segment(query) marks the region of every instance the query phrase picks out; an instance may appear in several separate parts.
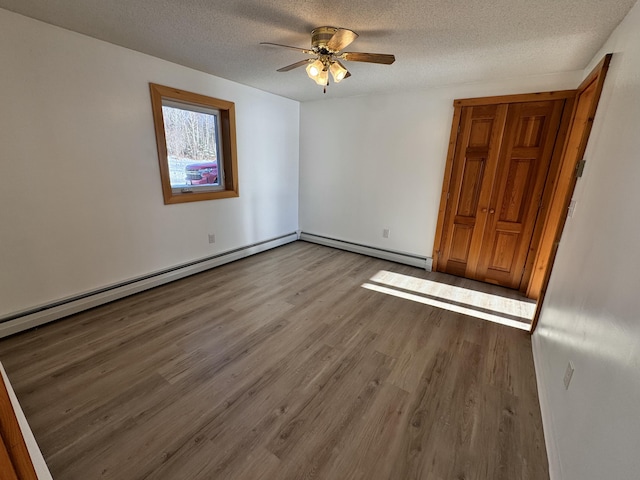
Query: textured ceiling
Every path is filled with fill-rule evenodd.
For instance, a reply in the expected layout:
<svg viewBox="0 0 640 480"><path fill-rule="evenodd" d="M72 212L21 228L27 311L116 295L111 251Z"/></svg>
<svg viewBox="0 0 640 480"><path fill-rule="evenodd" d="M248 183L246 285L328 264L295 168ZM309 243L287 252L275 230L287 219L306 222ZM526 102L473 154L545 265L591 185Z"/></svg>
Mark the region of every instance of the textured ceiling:
<svg viewBox="0 0 640 480"><path fill-rule="evenodd" d="M346 64L353 76L338 85L329 85L327 97L340 97L379 92L404 90L582 69L637 0L401 0L396 2L385 0L0 0L0 7L84 34L283 96L302 101L323 98L322 88L307 78L303 68L279 74L276 69L305 58L303 54L290 50L258 45L262 41L305 47L310 47L310 32L314 27L328 25L352 29L361 35L346 51L355 51L396 54L396 62L390 66L350 62Z"/></svg>

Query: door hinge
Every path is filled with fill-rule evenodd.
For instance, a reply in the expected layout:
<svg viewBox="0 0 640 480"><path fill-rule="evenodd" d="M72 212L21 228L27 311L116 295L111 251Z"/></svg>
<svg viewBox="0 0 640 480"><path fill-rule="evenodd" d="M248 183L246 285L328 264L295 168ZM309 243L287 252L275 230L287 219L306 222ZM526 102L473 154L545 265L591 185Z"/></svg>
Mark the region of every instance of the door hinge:
<svg viewBox="0 0 640 480"><path fill-rule="evenodd" d="M447 194L446 198L448 201L450 194L448 191Z"/></svg>
<svg viewBox="0 0 640 480"><path fill-rule="evenodd" d="M457 132L459 134L461 130L461 125L459 124L458 123Z"/></svg>
<svg viewBox="0 0 640 480"><path fill-rule="evenodd" d="M586 163L586 161L585 159L581 159L576 165L576 178L578 178L582 177Z"/></svg>

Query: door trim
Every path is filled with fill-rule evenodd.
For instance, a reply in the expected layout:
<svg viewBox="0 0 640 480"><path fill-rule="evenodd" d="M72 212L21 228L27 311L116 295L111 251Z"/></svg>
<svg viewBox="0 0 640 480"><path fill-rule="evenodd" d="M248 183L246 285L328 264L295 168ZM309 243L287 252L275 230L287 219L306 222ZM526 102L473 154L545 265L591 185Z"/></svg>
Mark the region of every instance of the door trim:
<svg viewBox="0 0 640 480"><path fill-rule="evenodd" d="M561 164L556 178L547 213L531 279L527 291L527 296L537 293L537 308L532 322L531 333L535 331L540 316L543 303L560 239L566 222L569 203L573 195L577 179L575 172L576 165L583 157L592 127L596 111L610 63L613 54L608 53L598 64L583 81L576 91L576 97L571 118L571 123L562 152ZM588 114L581 125L576 124L576 114L579 102L579 96L595 82L595 90ZM570 135L574 128L583 129L582 135Z"/></svg>
<svg viewBox="0 0 640 480"><path fill-rule="evenodd" d="M445 169L436 228L435 238L433 247L432 260L432 271L437 271L444 224L444 220L448 199L450 183L451 179L457 139L459 132L461 116L462 106L455 106L454 100L454 112L447 156L446 160Z"/></svg>
<svg viewBox="0 0 640 480"><path fill-rule="evenodd" d="M560 91L541 92L522 94L518 94L484 97L461 99L456 99L453 103L454 107L477 106L508 103L524 103L542 101L550 101L571 98L575 96L577 90L562 90Z"/></svg>

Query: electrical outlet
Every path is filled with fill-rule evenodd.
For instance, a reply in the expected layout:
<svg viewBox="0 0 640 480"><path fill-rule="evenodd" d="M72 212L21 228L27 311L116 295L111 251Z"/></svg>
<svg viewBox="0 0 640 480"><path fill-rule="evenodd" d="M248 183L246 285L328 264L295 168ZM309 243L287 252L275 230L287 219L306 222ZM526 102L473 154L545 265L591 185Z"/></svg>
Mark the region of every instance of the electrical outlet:
<svg viewBox="0 0 640 480"><path fill-rule="evenodd" d="M384 229L383 230L383 238L389 238L390 234L390 229L386 228Z"/></svg>
<svg viewBox="0 0 640 480"><path fill-rule="evenodd" d="M208 240L210 244L216 243L215 242L215 234L209 234L208 236Z"/></svg>
<svg viewBox="0 0 640 480"><path fill-rule="evenodd" d="M566 369L563 381L564 381L565 388L568 390L574 371L574 367L572 363L573 362L569 362Z"/></svg>

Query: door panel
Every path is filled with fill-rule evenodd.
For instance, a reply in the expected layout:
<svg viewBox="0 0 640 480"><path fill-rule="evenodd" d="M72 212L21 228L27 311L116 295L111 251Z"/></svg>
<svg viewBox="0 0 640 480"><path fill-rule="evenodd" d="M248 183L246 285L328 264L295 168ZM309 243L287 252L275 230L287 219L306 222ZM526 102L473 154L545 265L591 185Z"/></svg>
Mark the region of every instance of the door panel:
<svg viewBox="0 0 640 480"><path fill-rule="evenodd" d="M473 224L466 225L459 223L454 225L453 229L451 245L450 260L453 262L466 263L468 256L473 230Z"/></svg>
<svg viewBox="0 0 640 480"><path fill-rule="evenodd" d="M468 263L471 258L474 269L486 217L478 206L482 203L487 203L491 194L491 184L484 179L495 176L498 154L497 144L500 140L506 116L506 107L498 105L490 106L466 107L461 110L460 133L457 140L456 155L452 171L450 199L445 212L445 227L443 231L440 259L445 271L457 275L465 275L469 267Z"/></svg>
<svg viewBox="0 0 640 480"><path fill-rule="evenodd" d="M485 156L471 157L465 158L463 166L461 185L459 193L459 198L456 215L460 217L474 217L477 209L480 192L481 181L484 175L484 169L486 162L486 154Z"/></svg>
<svg viewBox="0 0 640 480"><path fill-rule="evenodd" d="M553 149L564 102L560 101L519 103L510 105L507 117L505 134L495 178L489 213L477 270L474 278L512 288L519 288L527 256Z"/></svg>
<svg viewBox="0 0 640 480"><path fill-rule="evenodd" d="M520 232L510 232L506 230L498 230L496 234L490 258L490 269L496 271L509 273L514 259L514 253Z"/></svg>
<svg viewBox="0 0 640 480"><path fill-rule="evenodd" d="M525 207L528 194L527 188L530 182L532 170L535 169L535 158L512 158L507 176L502 206L499 210L500 214L499 221L515 223L520 222L523 216L523 208Z"/></svg>

